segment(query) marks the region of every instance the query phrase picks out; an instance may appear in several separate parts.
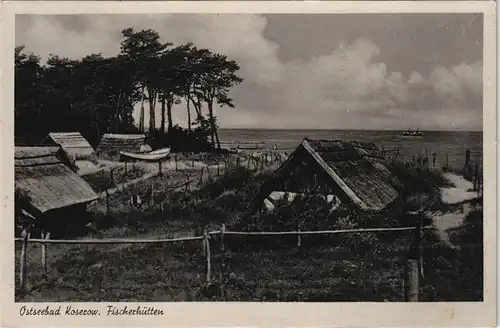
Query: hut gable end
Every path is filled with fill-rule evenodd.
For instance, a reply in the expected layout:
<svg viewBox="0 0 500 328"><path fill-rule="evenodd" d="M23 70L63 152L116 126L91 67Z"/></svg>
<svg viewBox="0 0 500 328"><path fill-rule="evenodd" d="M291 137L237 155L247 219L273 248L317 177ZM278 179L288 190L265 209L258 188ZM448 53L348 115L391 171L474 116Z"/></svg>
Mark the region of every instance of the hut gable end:
<svg viewBox="0 0 500 328"><path fill-rule="evenodd" d="M398 195L396 191L384 178L389 173L388 169L384 166L377 147L373 144L356 141L347 142L338 140L331 141L325 140L317 140L305 139L301 144L311 155L325 170L349 198L362 209L367 210L381 210L394 201Z"/></svg>
<svg viewBox="0 0 500 328"><path fill-rule="evenodd" d="M56 145L62 147L67 154L74 160L82 160L91 159L95 155L95 151L87 140L78 132L53 132L48 135L46 139L45 144Z"/></svg>
<svg viewBox="0 0 500 328"><path fill-rule="evenodd" d="M340 200L353 203L362 210L382 210L396 199L398 195L396 191L385 179L390 172L386 167L378 149L375 144L356 141L328 140L313 140L306 137L281 168L276 171L271 180L264 184L259 194L258 201L268 196L270 192L277 190L295 192L306 192L335 193Z"/></svg>

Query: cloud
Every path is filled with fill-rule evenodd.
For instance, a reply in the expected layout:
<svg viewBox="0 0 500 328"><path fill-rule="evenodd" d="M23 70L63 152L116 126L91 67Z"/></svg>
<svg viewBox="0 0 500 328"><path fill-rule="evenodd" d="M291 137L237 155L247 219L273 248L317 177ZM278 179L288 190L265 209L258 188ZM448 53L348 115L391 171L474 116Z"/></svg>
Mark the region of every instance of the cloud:
<svg viewBox="0 0 500 328"><path fill-rule="evenodd" d="M16 27L16 44L26 44L26 50L35 52L46 58L51 53L76 58L99 51L104 55L113 55L119 52L120 30L131 25L136 29L151 28L157 30L164 40L179 44L189 42L224 54L238 62L241 68L240 74L245 81L232 92L236 107L219 109L218 114L222 127L293 128L370 129L405 128L409 126L425 129L480 129L482 124L482 62L464 63L454 67L435 66L429 68L428 72L412 71L409 75L389 70L390 64L380 59L383 52L376 44L366 38L353 39L336 45L331 53L318 55L311 49L311 56L307 59L284 61L279 57L280 39L270 40L265 37L267 18L260 15L235 14L231 15L180 15L132 16L122 17L109 15L68 17L36 16L21 18ZM185 124L187 115L181 104L174 112L176 121Z"/></svg>

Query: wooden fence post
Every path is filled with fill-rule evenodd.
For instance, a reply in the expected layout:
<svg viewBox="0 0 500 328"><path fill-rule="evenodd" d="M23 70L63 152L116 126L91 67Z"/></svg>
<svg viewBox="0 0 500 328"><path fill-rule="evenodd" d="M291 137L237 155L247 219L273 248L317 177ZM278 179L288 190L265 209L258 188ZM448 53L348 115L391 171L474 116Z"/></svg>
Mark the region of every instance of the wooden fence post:
<svg viewBox="0 0 500 328"><path fill-rule="evenodd" d="M475 191L479 190L478 186L479 170L478 164L475 164L474 176L473 181L473 190Z"/></svg>
<svg viewBox="0 0 500 328"><path fill-rule="evenodd" d="M106 200L106 215L109 215L109 193L108 189L105 190Z"/></svg>
<svg viewBox="0 0 500 328"><path fill-rule="evenodd" d="M195 162L194 155L193 153L192 164L192 168L194 168L195 164L194 166Z"/></svg>
<svg viewBox="0 0 500 328"><path fill-rule="evenodd" d="M159 175L161 178L162 174L162 160L160 160L159 163Z"/></svg>
<svg viewBox="0 0 500 328"><path fill-rule="evenodd" d="M175 169L177 172L178 168L178 162L177 155L174 156L175 164Z"/></svg>
<svg viewBox="0 0 500 328"><path fill-rule="evenodd" d="M220 168L219 159L217 162L217 176L221 175L220 174Z"/></svg>
<svg viewBox="0 0 500 328"><path fill-rule="evenodd" d="M478 196L481 196L481 185L483 181L482 182L482 177L479 173L478 176L478 184L477 182L478 187L477 185L478 191Z"/></svg>
<svg viewBox="0 0 500 328"><path fill-rule="evenodd" d="M100 302L101 298L101 288L102 276L101 278L102 270L102 264L98 263L93 265L90 268L92 275L92 295L94 299L94 301L99 302Z"/></svg>
<svg viewBox="0 0 500 328"><path fill-rule="evenodd" d="M46 243L42 243L41 247L42 259L41 258L42 265L42 274L45 275L46 275L47 266L46 262L47 254L47 245ZM42 232L42 239L49 240L50 238L50 232L48 232L44 235Z"/></svg>
<svg viewBox="0 0 500 328"><path fill-rule="evenodd" d="M301 245L301 237L300 232L300 228L298 225L297 230L297 248L300 249Z"/></svg>
<svg viewBox="0 0 500 328"><path fill-rule="evenodd" d="M41 245L41 261L42 271L42 275L45 275L46 271L46 245L47 244L43 243ZM41 232L41 239L44 240L45 240L45 233L43 232Z"/></svg>
<svg viewBox="0 0 500 328"><path fill-rule="evenodd" d="M27 252L28 238L28 234L26 230L24 230L22 234L23 239L22 244L20 259L20 264L19 262L20 267L19 276L21 292L23 294L25 293L25 289L27 272Z"/></svg>
<svg viewBox="0 0 500 328"><path fill-rule="evenodd" d="M110 176L111 184L114 185L114 173L113 175L114 169L112 168L110 168Z"/></svg>
<svg viewBox="0 0 500 328"><path fill-rule="evenodd" d="M127 176L128 172L128 165L127 167L128 162L125 162L125 176Z"/></svg>
<svg viewBox="0 0 500 328"><path fill-rule="evenodd" d="M199 181L199 184L197 185L201 186L203 181L203 177L204 169L206 167L202 167L201 170Z"/></svg>
<svg viewBox="0 0 500 328"><path fill-rule="evenodd" d="M418 270L418 261L413 259L407 259L405 267L405 279L404 284L405 302L418 302L419 279Z"/></svg>
<svg viewBox="0 0 500 328"><path fill-rule="evenodd" d="M205 266L205 279L206 283L210 283L211 279L211 258L210 245L208 232L205 228L204 235L204 239L205 261L206 259Z"/></svg>
<svg viewBox="0 0 500 328"><path fill-rule="evenodd" d="M151 184L150 199L150 204L152 205L154 202L154 183Z"/></svg>
<svg viewBox="0 0 500 328"><path fill-rule="evenodd" d="M221 231L221 251L225 251L224 239L225 229L225 224L222 224Z"/></svg>

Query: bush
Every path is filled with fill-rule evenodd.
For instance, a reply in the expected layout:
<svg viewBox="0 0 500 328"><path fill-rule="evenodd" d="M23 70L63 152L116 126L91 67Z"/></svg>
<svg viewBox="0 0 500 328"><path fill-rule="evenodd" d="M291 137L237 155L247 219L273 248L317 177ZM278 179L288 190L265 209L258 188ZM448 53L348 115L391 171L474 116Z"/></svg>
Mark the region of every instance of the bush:
<svg viewBox="0 0 500 328"><path fill-rule="evenodd" d="M200 127L193 128L191 132L188 130L176 125L168 133L158 130L152 131L148 136L147 143L150 144L153 150L163 148L170 147L172 152L208 152L213 148L208 141L209 136L209 132Z"/></svg>
<svg viewBox="0 0 500 328"><path fill-rule="evenodd" d="M414 196L418 194L426 194L435 195L439 193L439 188L444 187L452 186L450 182L439 172L427 168L411 167L406 167L403 163L395 162L390 167L390 171L397 180L393 182L393 186L398 192L404 196Z"/></svg>

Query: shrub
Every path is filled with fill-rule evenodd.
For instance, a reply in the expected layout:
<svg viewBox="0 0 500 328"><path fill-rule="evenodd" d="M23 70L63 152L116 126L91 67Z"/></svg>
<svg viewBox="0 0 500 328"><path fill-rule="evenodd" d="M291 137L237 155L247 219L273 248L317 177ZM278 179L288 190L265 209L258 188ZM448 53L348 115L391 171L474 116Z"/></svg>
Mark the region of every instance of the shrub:
<svg viewBox="0 0 500 328"><path fill-rule="evenodd" d="M397 180L397 181L393 183L394 188L400 193L405 196L414 196L418 194L426 194L435 195L439 192L439 188L444 187L451 186L451 183L439 172L427 168L411 167L406 167L403 163L395 162L390 167L390 171Z"/></svg>
<svg viewBox="0 0 500 328"><path fill-rule="evenodd" d="M210 151L212 147L208 140L210 133L203 127L195 127L190 131L181 127L176 124L168 133L158 130L154 130L148 135L147 142L151 145L152 149L158 149L167 147L171 148L172 152L205 152Z"/></svg>

